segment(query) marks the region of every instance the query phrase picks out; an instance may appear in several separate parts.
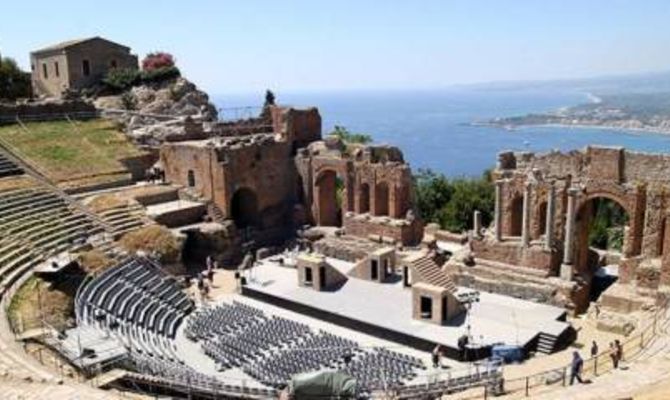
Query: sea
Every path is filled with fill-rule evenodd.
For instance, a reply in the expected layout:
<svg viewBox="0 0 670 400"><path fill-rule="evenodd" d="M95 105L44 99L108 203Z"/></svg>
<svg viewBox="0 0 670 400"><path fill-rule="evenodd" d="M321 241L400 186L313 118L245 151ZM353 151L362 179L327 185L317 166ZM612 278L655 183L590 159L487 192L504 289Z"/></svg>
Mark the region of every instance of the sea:
<svg viewBox="0 0 670 400"><path fill-rule="evenodd" d="M589 93L578 90L553 90L530 88L502 88L457 87L437 90L409 90L280 92L276 93L277 104L301 107L315 106L319 108L322 118L324 136L338 124L352 132L369 134L376 143L398 146L413 169L429 169L452 177L474 177L495 166L497 154L504 150L544 152L556 149L564 151L583 148L588 145L622 146L632 150L651 152L670 152L670 135L609 129L543 126L525 127L512 130L475 124L491 118L513 116L544 112L593 101L595 97ZM265 95L261 93L223 94L211 97L224 119L254 115L260 108Z"/></svg>

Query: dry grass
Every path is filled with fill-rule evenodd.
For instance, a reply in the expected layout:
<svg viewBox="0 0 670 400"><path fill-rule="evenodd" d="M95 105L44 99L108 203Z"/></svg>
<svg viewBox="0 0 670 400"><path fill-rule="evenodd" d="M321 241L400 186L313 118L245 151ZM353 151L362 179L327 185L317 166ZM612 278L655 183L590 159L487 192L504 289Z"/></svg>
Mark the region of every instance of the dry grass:
<svg viewBox="0 0 670 400"><path fill-rule="evenodd" d="M58 327L65 327L67 323L74 315L73 300L75 292L79 282L61 282L57 284L51 284L37 277L32 277L21 286L11 301L8 314L11 322L14 326L22 326L26 329L41 327L40 320L43 319L53 326Z"/></svg>
<svg viewBox="0 0 670 400"><path fill-rule="evenodd" d="M110 267L114 265L114 260L110 258L103 252L95 249L82 253L78 254L78 262L82 270L83 270L88 274L97 274L102 272Z"/></svg>
<svg viewBox="0 0 670 400"><path fill-rule="evenodd" d="M16 125L0 126L0 137L14 147L34 165L46 173L55 182L69 182L67 186L74 186L72 182L81 179L88 179L99 176L110 176L127 172L125 167L120 163L121 159L142 154L110 121L101 119L79 122L57 121L26 123L27 131Z"/></svg>
<svg viewBox="0 0 670 400"><path fill-rule="evenodd" d="M114 208L128 205L129 201L128 199L116 194L109 194L103 195L96 196L87 204L89 208L95 212L100 212Z"/></svg>
<svg viewBox="0 0 670 400"><path fill-rule="evenodd" d="M20 176L18 177L11 177L0 179L0 191L5 190L15 189L19 189L37 186L38 184L34 179L28 176Z"/></svg>
<svg viewBox="0 0 670 400"><path fill-rule="evenodd" d="M119 241L119 245L127 251L132 252L142 251L148 253L155 253L163 263L171 263L178 262L180 258L182 247L182 243L174 236L170 230L163 226L157 225L150 225L125 234Z"/></svg>

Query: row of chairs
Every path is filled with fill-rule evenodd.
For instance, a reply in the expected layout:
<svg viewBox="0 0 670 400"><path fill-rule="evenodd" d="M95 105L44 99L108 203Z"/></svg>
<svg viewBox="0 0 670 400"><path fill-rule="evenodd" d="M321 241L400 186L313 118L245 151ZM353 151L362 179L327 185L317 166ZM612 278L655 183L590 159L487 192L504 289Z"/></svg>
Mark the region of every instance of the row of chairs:
<svg viewBox="0 0 670 400"><path fill-rule="evenodd" d="M155 333L173 338L178 327L186 315L192 311L194 307L193 303L181 289L175 280L164 273L154 266L146 259L134 258L127 258L118 265L104 272L98 277L89 282L76 300L79 319L85 321L98 320L105 320L108 325L126 322L134 326L141 327Z"/></svg>
<svg viewBox="0 0 670 400"><path fill-rule="evenodd" d="M185 330L185 335L193 341L205 339L211 339L223 334L232 334L249 326L265 321L266 317L261 310L252 307L245 304L234 301L232 305L225 304L215 307L201 308L188 320Z"/></svg>
<svg viewBox="0 0 670 400"><path fill-rule="evenodd" d="M355 341L322 331L316 333L306 325L276 316L267 316L261 310L242 303L235 302L197 311L188 318L186 331L187 337L194 341L199 341L204 352L216 362L219 370L238 368L264 385L276 388L284 386L296 374L324 369L334 369L348 372L359 380L359 386L366 390L374 390L389 382L397 386L415 377L417 370L426 368L418 358L380 348L364 351Z"/></svg>

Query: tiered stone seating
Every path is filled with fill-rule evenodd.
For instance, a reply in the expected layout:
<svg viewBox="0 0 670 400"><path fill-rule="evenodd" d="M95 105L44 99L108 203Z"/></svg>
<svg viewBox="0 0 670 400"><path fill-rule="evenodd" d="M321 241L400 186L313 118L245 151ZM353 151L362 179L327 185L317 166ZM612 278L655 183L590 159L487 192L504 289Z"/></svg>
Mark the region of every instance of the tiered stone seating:
<svg viewBox="0 0 670 400"><path fill-rule="evenodd" d="M30 177L21 177L3 178L3 157L0 155L0 207L0 295L3 303L7 303L14 289L27 278L32 268L54 255L66 250L75 250L85 243L88 236L103 231L88 216L72 206L58 193ZM6 316L3 313L0 328L0 374L22 379L45 382L59 382L59 378L25 354L14 341L5 320Z"/></svg>
<svg viewBox="0 0 670 400"><path fill-rule="evenodd" d="M86 215L70 205L59 194L35 182L34 186L16 189L8 189L0 192L0 290L4 291L14 283L21 275L49 257L65 250L75 249L86 241L87 237L102 232L101 228Z"/></svg>
<svg viewBox="0 0 670 400"><path fill-rule="evenodd" d="M5 177L11 176L20 175L24 173L23 169L11 160L4 154L0 153L0 178Z"/></svg>
<svg viewBox="0 0 670 400"><path fill-rule="evenodd" d="M115 237L119 237L128 232L137 229L150 223L150 220L146 217L144 209L142 205L138 203L124 203L98 212L98 214L111 228L111 234Z"/></svg>

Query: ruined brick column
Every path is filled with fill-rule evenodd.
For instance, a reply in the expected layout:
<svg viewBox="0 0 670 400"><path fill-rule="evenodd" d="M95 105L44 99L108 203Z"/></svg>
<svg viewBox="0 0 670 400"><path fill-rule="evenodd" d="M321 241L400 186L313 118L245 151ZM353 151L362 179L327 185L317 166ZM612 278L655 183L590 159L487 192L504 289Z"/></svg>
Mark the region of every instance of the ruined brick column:
<svg viewBox="0 0 670 400"><path fill-rule="evenodd" d="M522 217L522 245L525 247L529 246L530 242L530 213L531 191L531 183L527 182L524 186L523 204Z"/></svg>
<svg viewBox="0 0 670 400"><path fill-rule="evenodd" d="M482 227L482 222L481 213L479 210L475 210L473 216L473 230L474 236L478 238L481 237Z"/></svg>
<svg viewBox="0 0 670 400"><path fill-rule="evenodd" d="M549 187L547 198L547 206L545 228L546 235L545 240L545 249L551 249L554 241L554 232L555 206L555 188L553 182Z"/></svg>
<svg viewBox="0 0 670 400"><path fill-rule="evenodd" d="M502 237L502 192L503 180L497 180L495 183L496 186L495 191L495 198L494 221L494 225L495 241L501 241Z"/></svg>
<svg viewBox="0 0 670 400"><path fill-rule="evenodd" d="M576 204L576 199L578 192L578 188L568 188L568 200L566 216L566 223L563 264L561 266L560 277L566 280L571 280L573 275L574 241L575 208Z"/></svg>

